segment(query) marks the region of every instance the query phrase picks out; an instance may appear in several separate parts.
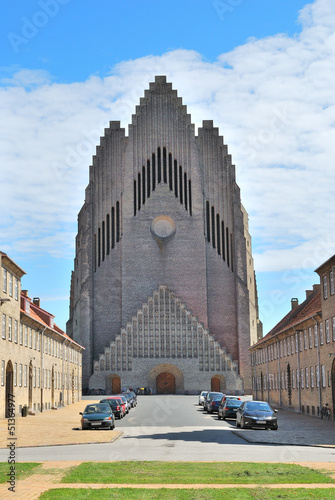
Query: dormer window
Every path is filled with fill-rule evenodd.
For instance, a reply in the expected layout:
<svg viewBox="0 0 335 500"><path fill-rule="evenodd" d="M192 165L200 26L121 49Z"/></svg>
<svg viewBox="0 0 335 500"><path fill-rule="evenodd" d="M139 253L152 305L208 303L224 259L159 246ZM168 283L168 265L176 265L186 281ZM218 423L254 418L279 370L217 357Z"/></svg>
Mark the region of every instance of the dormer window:
<svg viewBox="0 0 335 500"><path fill-rule="evenodd" d="M28 314L30 314L30 303L27 299L26 302L26 304L25 309Z"/></svg>

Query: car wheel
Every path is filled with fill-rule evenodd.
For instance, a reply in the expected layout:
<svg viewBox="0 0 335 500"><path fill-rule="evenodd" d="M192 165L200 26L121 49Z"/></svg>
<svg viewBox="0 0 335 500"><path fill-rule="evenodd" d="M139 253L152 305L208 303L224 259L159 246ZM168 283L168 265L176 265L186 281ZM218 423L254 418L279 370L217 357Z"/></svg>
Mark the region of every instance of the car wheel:
<svg viewBox="0 0 335 500"><path fill-rule="evenodd" d="M278 426L276 426L271 429L273 430L278 430Z"/></svg>

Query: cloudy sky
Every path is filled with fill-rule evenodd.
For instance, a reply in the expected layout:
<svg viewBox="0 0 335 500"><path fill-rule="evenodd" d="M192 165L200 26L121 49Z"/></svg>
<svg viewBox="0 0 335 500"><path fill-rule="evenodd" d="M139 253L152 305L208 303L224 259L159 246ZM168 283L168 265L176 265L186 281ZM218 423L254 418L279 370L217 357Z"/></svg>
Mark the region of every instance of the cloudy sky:
<svg viewBox="0 0 335 500"><path fill-rule="evenodd" d="M319 280L313 270L335 253L334 211L335 159L335 1L317 0L308 4L301 0L141 0L100 0L93 2L86 0L1 0L0 118L0 249L8 253L27 273L22 282L31 297L39 296L43 307L56 315L56 321L63 329L68 318L68 299L78 212L83 204L89 166L100 136L110 120L119 120L126 129L136 105L155 75L165 74L183 99L197 128L204 119L212 119L219 128L235 164L243 203L248 211L258 285L260 312L265 334L289 311L291 297L304 299L305 291Z"/></svg>

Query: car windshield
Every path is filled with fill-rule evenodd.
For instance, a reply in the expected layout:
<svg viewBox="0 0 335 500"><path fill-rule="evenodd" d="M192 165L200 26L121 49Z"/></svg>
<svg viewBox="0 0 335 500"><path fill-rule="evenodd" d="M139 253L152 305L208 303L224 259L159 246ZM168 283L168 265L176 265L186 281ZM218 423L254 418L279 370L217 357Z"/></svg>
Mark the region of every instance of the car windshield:
<svg viewBox="0 0 335 500"><path fill-rule="evenodd" d="M207 394L207 398L209 399L214 397L215 396L220 396L222 399L223 393L214 392L210 392Z"/></svg>
<svg viewBox="0 0 335 500"><path fill-rule="evenodd" d="M228 407L237 407L241 406L242 402L243 401L237 400L226 400L225 405Z"/></svg>
<svg viewBox="0 0 335 500"><path fill-rule="evenodd" d="M108 400L106 400L99 402L101 403L105 403L111 405L109 406L113 406L113 407L118 405L118 402L116 400L112 399Z"/></svg>
<svg viewBox="0 0 335 500"><path fill-rule="evenodd" d="M88 405L85 409L84 413L86 414L103 413L110 413L110 408L108 404L102 403L104 404L96 404Z"/></svg>
<svg viewBox="0 0 335 500"><path fill-rule="evenodd" d="M222 397L220 396L214 396L212 399L212 401L221 401Z"/></svg>
<svg viewBox="0 0 335 500"><path fill-rule="evenodd" d="M246 410L259 411L264 411L271 412L272 410L268 403L264 402L248 402L246 405Z"/></svg>

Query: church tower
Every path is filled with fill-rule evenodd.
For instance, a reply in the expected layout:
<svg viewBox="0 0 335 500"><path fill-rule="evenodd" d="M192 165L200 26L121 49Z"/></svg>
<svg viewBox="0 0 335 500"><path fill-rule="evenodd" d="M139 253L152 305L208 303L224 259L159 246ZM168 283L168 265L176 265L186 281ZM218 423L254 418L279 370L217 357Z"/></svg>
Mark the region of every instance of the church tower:
<svg viewBox="0 0 335 500"><path fill-rule="evenodd" d="M256 289L249 235L246 229L247 214L241 203L240 191L235 179L235 169L222 138L212 121L204 121L197 135L185 105L164 76L158 76L140 100L127 134L117 121L110 122L93 158L84 204L78 216L78 230L70 297L70 318L67 325L67 334L86 348L83 357L83 388L103 388L110 392L118 392L119 387L149 386L157 393L190 393L210 388L230 393L251 393L249 353L253 322L258 320L257 302L249 297L250 291Z"/></svg>

